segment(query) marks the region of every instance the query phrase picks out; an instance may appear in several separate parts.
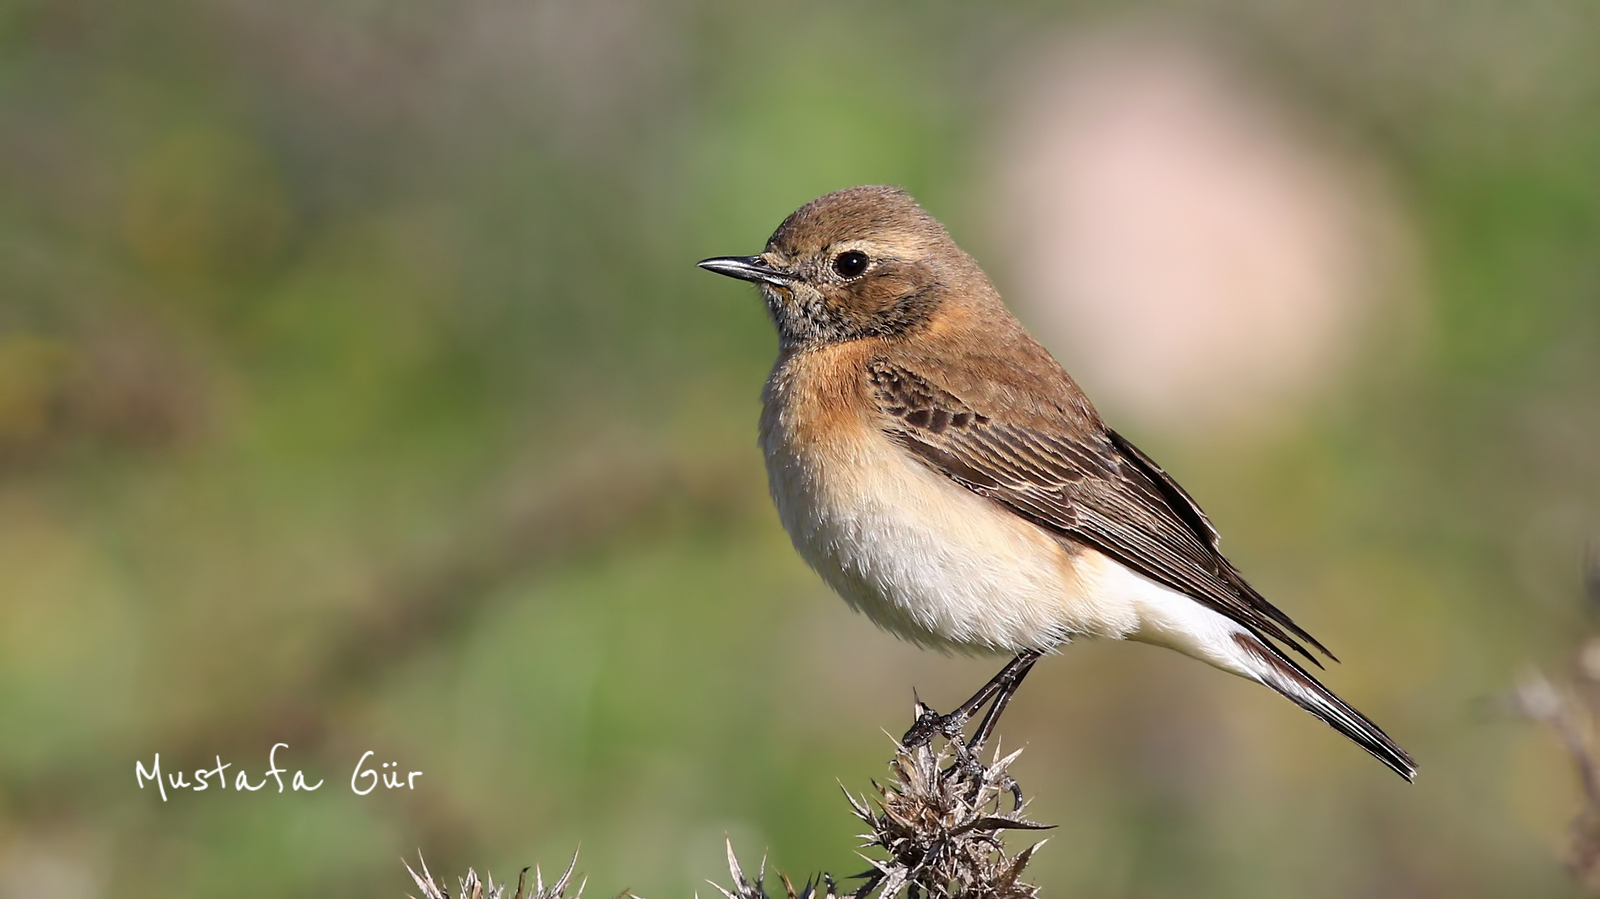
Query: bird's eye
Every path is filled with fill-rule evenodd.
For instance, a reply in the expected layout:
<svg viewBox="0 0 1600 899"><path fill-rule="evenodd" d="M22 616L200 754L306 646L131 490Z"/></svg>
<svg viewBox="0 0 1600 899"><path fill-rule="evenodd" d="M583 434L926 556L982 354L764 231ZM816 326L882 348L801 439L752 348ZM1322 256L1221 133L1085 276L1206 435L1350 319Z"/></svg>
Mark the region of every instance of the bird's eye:
<svg viewBox="0 0 1600 899"><path fill-rule="evenodd" d="M841 277L847 279L853 279L863 274L870 263L870 259L866 254L859 251L851 250L840 254L833 260L833 269Z"/></svg>

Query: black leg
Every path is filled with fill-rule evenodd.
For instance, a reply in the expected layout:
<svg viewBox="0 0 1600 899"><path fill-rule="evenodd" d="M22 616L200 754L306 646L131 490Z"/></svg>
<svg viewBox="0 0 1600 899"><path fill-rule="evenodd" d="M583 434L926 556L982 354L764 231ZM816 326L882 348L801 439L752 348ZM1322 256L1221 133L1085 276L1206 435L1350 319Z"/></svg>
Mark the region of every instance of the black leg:
<svg viewBox="0 0 1600 899"><path fill-rule="evenodd" d="M937 733L947 738L958 737L966 724L983 706L993 700L994 704L983 718L976 739L969 746L974 751L981 748L997 723L1000 715L1023 679L1043 653L1035 650L1024 650L968 700L948 715L940 715L918 702L918 719L902 738L902 745L911 748L925 744Z"/></svg>
<svg viewBox="0 0 1600 899"><path fill-rule="evenodd" d="M983 718L968 747L975 756L979 753L991 735L1001 715L1040 656L1039 652L1029 652L1018 656L1017 662L1025 658L1026 662L1017 667L1010 678L1002 684L989 709Z"/></svg>

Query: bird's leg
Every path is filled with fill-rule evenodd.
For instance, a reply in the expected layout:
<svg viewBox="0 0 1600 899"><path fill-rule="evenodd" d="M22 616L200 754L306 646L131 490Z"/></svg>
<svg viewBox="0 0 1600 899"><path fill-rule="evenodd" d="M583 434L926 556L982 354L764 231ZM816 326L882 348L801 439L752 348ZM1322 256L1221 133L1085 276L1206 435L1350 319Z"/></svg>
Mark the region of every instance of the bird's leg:
<svg viewBox="0 0 1600 899"><path fill-rule="evenodd" d="M994 698L993 703L983 718L968 747L974 755L979 754L996 726L1001 715L1040 656L1038 651L1026 651L1018 656L1012 664L1007 666L1007 670L1015 669L1000 687Z"/></svg>
<svg viewBox="0 0 1600 899"><path fill-rule="evenodd" d="M948 739L959 739L965 725L979 709L993 700L994 704L983 718L975 740L970 745L973 752L980 750L995 726L1001 713L1023 679L1042 654L1035 650L1025 650L1010 662L975 694L954 711L946 715L940 715L918 702L918 719L902 738L901 745L909 749L924 745L937 733Z"/></svg>
<svg viewBox="0 0 1600 899"><path fill-rule="evenodd" d="M982 763L976 758L992 734L1000 716L1039 657L1039 653L1032 653L1031 658L1018 668L997 694L992 704L982 720L970 744L970 755L966 756L967 763L982 769ZM1019 784L1007 774L1003 774L1003 783L1011 792L1014 802L1014 811L1020 811L1024 804L1024 796Z"/></svg>

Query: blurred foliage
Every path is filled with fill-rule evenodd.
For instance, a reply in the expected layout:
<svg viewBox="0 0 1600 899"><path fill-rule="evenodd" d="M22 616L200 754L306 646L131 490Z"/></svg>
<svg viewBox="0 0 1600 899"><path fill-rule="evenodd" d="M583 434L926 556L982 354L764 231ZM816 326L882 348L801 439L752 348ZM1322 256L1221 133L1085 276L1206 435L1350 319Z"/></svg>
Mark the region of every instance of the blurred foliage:
<svg viewBox="0 0 1600 899"><path fill-rule="evenodd" d="M1219 41L1386 167L1418 223L1431 300L1424 351L1372 359L1360 380L1289 436L1237 446L1149 446L1208 507L1246 571L1347 661L1331 683L1401 739L1422 765L1411 789L1285 703L1176 656L1086 644L1040 666L1005 723L1038 818L1062 827L1031 869L1048 892L1065 896L1492 896L1573 893L1553 855L1578 796L1555 746L1474 711L1524 660L1566 653L1582 612L1570 599L1600 495L1600 73L1591 61L1600 15L1579 0L1468 6L1433 2L1118 4L359 2L17 0L0 6L0 895L325 896L407 885L397 859L421 846L438 869L514 869L582 847L600 894L687 895L721 870L722 839L771 848L775 866L853 870L851 827L834 779L858 789L891 751L879 729L903 720L914 683L937 705L987 678L993 663L918 655L850 616L796 560L769 507L752 434L774 337L751 292L693 269L701 256L755 251L785 213L814 195L859 182L904 184L984 260L984 135L1010 60L1043 34L1155 17ZM134 760L210 768L214 756L258 777L275 741L288 765L328 784L316 794L176 793L168 803L134 785ZM424 774L415 790L351 794L348 774L364 751Z"/></svg>

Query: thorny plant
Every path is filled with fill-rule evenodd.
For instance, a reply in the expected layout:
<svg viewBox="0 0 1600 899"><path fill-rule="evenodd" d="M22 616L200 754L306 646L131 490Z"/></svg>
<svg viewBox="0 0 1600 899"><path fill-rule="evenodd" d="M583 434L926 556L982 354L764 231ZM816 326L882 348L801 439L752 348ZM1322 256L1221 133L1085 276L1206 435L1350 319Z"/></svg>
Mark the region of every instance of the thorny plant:
<svg viewBox="0 0 1600 899"><path fill-rule="evenodd" d="M407 869L422 893L421 899L506 899L507 884L496 884L491 874L487 876L487 882L481 881L475 871L470 869L465 877L458 881L458 892L453 898L446 885L436 882L419 853L420 875L405 862ZM529 869L525 868L520 872L516 890L511 899L581 899L587 880L580 881L572 897L566 897L565 891L576 864L577 856L576 851L565 872L546 890L539 867L534 866L535 877L534 892L526 892L526 875Z"/></svg>
<svg viewBox="0 0 1600 899"><path fill-rule="evenodd" d="M898 747L885 783L873 782L876 797L846 795L856 816L870 829L861 836L871 868L859 876L863 883L843 899L896 899L903 894L910 899L1036 899L1038 888L1020 879L1039 842L1011 856L1000 836L1004 830L1037 830L1049 827L1026 819L1022 792L1007 770L1021 750L1002 757L998 749L987 767L974 758L960 736L954 736L938 752L928 744L914 748ZM506 899L507 886L481 882L470 870L455 898L435 882L424 865L422 874L412 873L425 899ZM766 863L764 858L753 882L743 872L730 842L727 847L731 886L712 885L727 899L771 899L765 888ZM841 899L834 879L825 873L798 888L781 873L786 899ZM569 899L563 894L576 862L576 855L564 875L547 890L536 870L535 892L524 897L525 868L513 899ZM582 884L572 899L581 899Z"/></svg>
<svg viewBox="0 0 1600 899"><path fill-rule="evenodd" d="M1001 838L1002 830L1038 830L1050 827L1026 819L1021 791L1007 770L1021 751L1002 757L997 746L993 762L987 768L969 757L958 736L949 742L950 751L935 752L928 744L912 749L900 748L890 765L891 777L885 785L874 782L876 814L863 799L847 795L855 813L871 830L861 835L865 848L881 849L887 859L867 858L873 867L853 897L862 899L875 893L882 899L892 899L906 889L913 899L924 894L931 899L978 897L997 899L1033 899L1039 890L1019 878L1041 841L1010 857ZM1002 810L1009 799L1011 809Z"/></svg>
<svg viewBox="0 0 1600 899"><path fill-rule="evenodd" d="M715 882L710 883L727 899L771 899L765 889L766 858L764 856L754 882L747 879L738 861L730 841L726 845L731 885L726 889ZM784 885L786 899L817 899L818 882L825 890L821 899L837 899L836 885L831 875L825 873L807 883L798 892L787 875L779 873Z"/></svg>
<svg viewBox="0 0 1600 899"><path fill-rule="evenodd" d="M1523 717L1544 724L1556 735L1576 765L1583 795L1583 806L1571 825L1566 863L1579 883L1589 894L1600 895L1600 635L1592 635L1581 645L1574 660L1570 682L1559 686L1537 671L1526 674L1509 696L1513 710ZM1585 585L1590 612L1600 613L1600 544L1589 551Z"/></svg>

